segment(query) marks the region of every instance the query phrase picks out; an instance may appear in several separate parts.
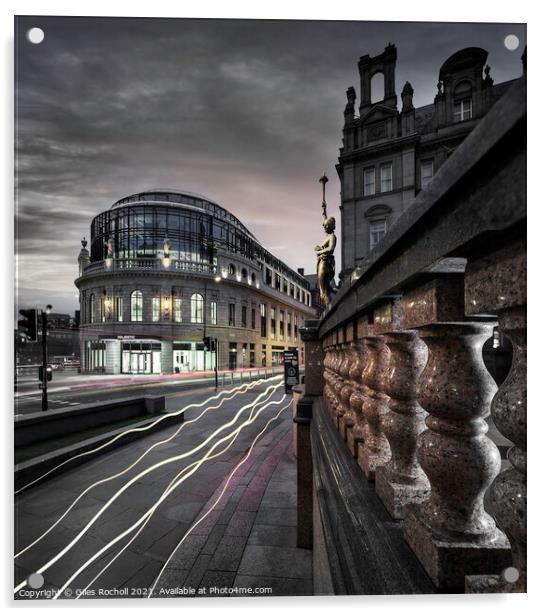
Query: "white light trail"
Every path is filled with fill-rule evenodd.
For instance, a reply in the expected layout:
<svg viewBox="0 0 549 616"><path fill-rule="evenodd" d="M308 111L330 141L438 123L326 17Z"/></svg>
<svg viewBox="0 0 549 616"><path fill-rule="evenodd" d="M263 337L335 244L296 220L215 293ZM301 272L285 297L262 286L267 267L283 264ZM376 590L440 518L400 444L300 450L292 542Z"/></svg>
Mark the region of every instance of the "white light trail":
<svg viewBox="0 0 549 616"><path fill-rule="evenodd" d="M138 474L121 487L92 518L71 542L49 561L35 572L40 573L45 572L77 543L87 531L103 513L119 496L140 479L158 468L179 460L183 459L192 455L204 447L223 430L233 425L244 411L252 407L259 402L259 399L266 396L271 397L274 393L282 384L282 382L277 384L268 386L266 390L257 396L255 400L241 408L231 420L218 428L206 438L203 442L193 449L187 452L156 463ZM26 581L22 581L13 591L16 592L27 585Z"/></svg>
<svg viewBox="0 0 549 616"><path fill-rule="evenodd" d="M202 458L197 466L182 476L169 487L165 491L153 506L140 517L134 524L112 540L86 561L59 589L53 599L57 599L75 578L105 552L134 530L153 513L160 505L177 487L197 470L205 462L205 458L220 444L229 439L240 432L244 427L253 423L264 409L273 404L280 404L284 399L287 394L283 394L282 398L276 401L272 401L264 405L253 418L251 416L242 424L232 432L221 439L210 448L205 457ZM285 408L286 408L292 403L290 402ZM37 572L42 573L42 569Z"/></svg>
<svg viewBox="0 0 549 616"><path fill-rule="evenodd" d="M284 407L273 417L269 420L259 434L254 439L246 455L234 468L226 479L222 490L214 502L210 507L188 530L172 551L155 580L149 591L147 598L151 598L153 592L160 578L174 555L189 535L213 510L223 496L232 478L238 469L249 457L257 441L266 430L268 426L280 416L282 412L290 406L291 402Z"/></svg>
<svg viewBox="0 0 549 616"><path fill-rule="evenodd" d="M225 394L231 393L248 385L241 385L230 390L222 390L215 395L200 403L192 403L177 411L165 414L150 424L137 428L132 428L117 435L105 443L91 450L76 455L64 461L34 480L15 491L15 495L19 493L40 481L55 471L72 461L95 453L105 448L128 434L147 431L168 418L178 416L193 408L198 408L217 399L221 396ZM281 379L280 375L266 379L261 379L253 382L255 385L259 383L266 382L276 379Z"/></svg>
<svg viewBox="0 0 549 616"><path fill-rule="evenodd" d="M247 384L226 392L232 394L224 398L216 405L207 407L195 418L180 425L174 433L169 437L154 444L125 469L117 473L96 482L89 486L82 492L77 497L58 519L35 540L17 553L15 554L14 559L18 558L47 536L68 514L83 497L94 488L102 484L122 476L128 472L133 468L154 449L159 446L167 443L180 434L184 427L192 424L197 421L209 411L219 409L222 404L233 399L238 395L246 393L252 388L256 386L257 382Z"/></svg>
<svg viewBox="0 0 549 616"><path fill-rule="evenodd" d="M82 589L82 593L85 593L92 584L95 583L98 578L102 576L104 572L112 566L112 565L137 538L147 525L156 510L156 508L147 517L137 532L126 544L105 566L88 584L85 588ZM194 466L200 467L203 462L210 461L222 455L230 449L237 438L239 433L234 430L234 435L229 442L223 449L216 453L205 457L187 466L174 477L168 485L167 489L169 489L181 476ZM84 594L79 594L75 599L79 599ZM250 418L255 407L250 412ZM258 414L264 407L258 410ZM215 446L219 445L218 441Z"/></svg>

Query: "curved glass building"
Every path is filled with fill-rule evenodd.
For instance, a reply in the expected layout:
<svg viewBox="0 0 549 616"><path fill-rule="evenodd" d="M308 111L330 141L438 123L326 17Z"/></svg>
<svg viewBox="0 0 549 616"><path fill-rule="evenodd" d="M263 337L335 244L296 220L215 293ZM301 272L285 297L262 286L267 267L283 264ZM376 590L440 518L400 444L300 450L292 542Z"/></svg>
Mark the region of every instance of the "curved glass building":
<svg viewBox="0 0 549 616"><path fill-rule="evenodd" d="M261 246L258 240L234 215L218 204L200 195L175 190L159 189L134 194L119 200L92 220L90 251L84 241L79 257L79 276L75 282L80 292L81 316L82 371L114 373L158 373L211 369L217 361L220 368L235 369L280 363L284 349L299 347L298 330L304 319L314 316L308 282L301 273L295 272ZM202 340L207 335L219 340L217 355L203 349Z"/></svg>

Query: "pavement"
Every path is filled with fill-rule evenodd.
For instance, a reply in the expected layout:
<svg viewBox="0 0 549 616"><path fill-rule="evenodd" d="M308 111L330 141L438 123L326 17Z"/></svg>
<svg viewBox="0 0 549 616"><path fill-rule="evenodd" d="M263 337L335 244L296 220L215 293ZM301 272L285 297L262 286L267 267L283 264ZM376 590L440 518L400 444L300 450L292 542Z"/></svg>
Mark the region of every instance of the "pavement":
<svg viewBox="0 0 549 616"><path fill-rule="evenodd" d="M87 587L85 598L144 597L156 581L154 596L167 597L312 594L312 552L296 548L296 464L291 451L291 407L283 410L279 418L272 422L250 451L250 445L272 417L290 402L290 396L284 396L284 401L267 407L252 425L244 427L231 447L219 457L205 462L162 503L139 534L133 531L81 571L67 587L64 597L73 598ZM51 595L94 555L138 520L158 499L177 473L189 464L200 460L211 445L231 430L226 428L207 446L181 460L164 465L141 477L119 496L87 530L82 530L114 494L141 471L195 448L266 388L258 384L254 389L231 400L192 423L202 409L187 411L185 428L169 442L159 445L127 473L90 489L47 535L16 559L15 580L16 586L40 569L45 580L39 589L31 589L28 583L15 597L21 599ZM17 552L25 548L54 524L81 493L93 483L123 471L151 446L173 435L177 428L173 426L128 444L28 490L16 497L15 543ZM186 392L184 404L204 400L204 392ZM81 538L52 565L42 569L81 533ZM105 572L100 573L126 543L126 548ZM284 392L279 388L271 399L280 401ZM174 410L181 401L172 397L169 410ZM249 408L232 428L242 424L249 414ZM226 480L240 463L231 480Z"/></svg>

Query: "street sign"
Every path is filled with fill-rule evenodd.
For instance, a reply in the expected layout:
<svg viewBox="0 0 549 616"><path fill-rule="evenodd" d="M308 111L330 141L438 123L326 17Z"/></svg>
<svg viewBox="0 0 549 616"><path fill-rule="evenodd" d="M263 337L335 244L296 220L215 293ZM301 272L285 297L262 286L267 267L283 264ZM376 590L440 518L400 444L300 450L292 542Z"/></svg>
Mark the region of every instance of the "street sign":
<svg viewBox="0 0 549 616"><path fill-rule="evenodd" d="M292 391L292 387L299 384L299 374L298 349L291 349L283 351L284 365L285 393L289 393Z"/></svg>

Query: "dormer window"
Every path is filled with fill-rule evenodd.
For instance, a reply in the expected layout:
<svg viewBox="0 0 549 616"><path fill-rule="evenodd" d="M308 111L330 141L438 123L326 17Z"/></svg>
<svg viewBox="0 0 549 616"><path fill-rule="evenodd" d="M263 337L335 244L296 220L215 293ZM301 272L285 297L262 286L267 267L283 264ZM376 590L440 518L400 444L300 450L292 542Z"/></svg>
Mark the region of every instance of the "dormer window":
<svg viewBox="0 0 549 616"><path fill-rule="evenodd" d="M459 122L471 119L472 117L472 107L471 86L469 82L461 82L454 90L454 122Z"/></svg>

